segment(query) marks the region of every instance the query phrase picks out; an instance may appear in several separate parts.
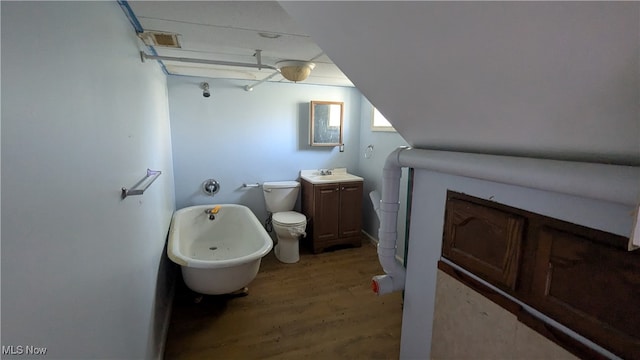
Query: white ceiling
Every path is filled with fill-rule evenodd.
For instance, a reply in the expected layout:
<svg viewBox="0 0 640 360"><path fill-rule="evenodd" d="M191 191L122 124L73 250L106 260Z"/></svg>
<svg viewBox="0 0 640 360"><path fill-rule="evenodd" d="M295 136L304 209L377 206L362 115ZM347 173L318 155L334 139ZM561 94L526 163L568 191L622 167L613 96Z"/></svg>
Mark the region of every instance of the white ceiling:
<svg viewBox="0 0 640 360"><path fill-rule="evenodd" d="M246 1L203 1L199 2L147 1L130 1L129 6L145 31L152 30L179 34L181 49L153 46L159 56L165 56L257 64L256 49L261 50L261 64L275 66L276 62L283 60L312 60L317 66L303 83L312 84L343 86L354 86L351 82L306 33L302 32L298 26L277 2L267 1L250 2ZM170 74L216 78L239 79L251 80L248 85L264 79L273 74L275 70L191 63L161 60ZM276 39L264 38L260 33L279 35ZM269 81L288 81L278 74Z"/></svg>

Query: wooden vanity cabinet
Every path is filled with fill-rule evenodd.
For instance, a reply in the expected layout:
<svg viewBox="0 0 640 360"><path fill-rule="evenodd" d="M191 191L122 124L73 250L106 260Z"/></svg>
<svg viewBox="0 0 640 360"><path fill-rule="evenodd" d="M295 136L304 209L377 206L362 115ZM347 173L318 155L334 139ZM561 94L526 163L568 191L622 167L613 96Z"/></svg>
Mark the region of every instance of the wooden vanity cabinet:
<svg viewBox="0 0 640 360"><path fill-rule="evenodd" d="M361 214L363 187L362 181L337 183L314 184L302 179L302 211L307 217L307 235L313 252L318 253L323 251L327 248L338 245L346 245L361 246Z"/></svg>

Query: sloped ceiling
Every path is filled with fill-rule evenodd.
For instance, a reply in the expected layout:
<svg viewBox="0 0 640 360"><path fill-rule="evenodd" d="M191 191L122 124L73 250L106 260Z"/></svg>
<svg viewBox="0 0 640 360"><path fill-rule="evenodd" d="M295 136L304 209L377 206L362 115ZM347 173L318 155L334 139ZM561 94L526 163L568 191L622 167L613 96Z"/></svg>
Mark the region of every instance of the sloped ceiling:
<svg viewBox="0 0 640 360"><path fill-rule="evenodd" d="M261 64L273 66L280 60L296 60L313 61L316 66L304 83L337 86L354 86L350 81L321 49L275 1L129 1L127 4L144 31L157 31L177 34L182 48L173 48L154 46L154 50L160 56L252 64L257 64L256 50L261 50ZM274 74L274 70L179 62L163 60L163 64L170 74L248 80L247 86ZM278 74L268 81L288 81Z"/></svg>
<svg viewBox="0 0 640 360"><path fill-rule="evenodd" d="M640 2L290 2L284 1L280 4L331 58L413 147L640 165Z"/></svg>

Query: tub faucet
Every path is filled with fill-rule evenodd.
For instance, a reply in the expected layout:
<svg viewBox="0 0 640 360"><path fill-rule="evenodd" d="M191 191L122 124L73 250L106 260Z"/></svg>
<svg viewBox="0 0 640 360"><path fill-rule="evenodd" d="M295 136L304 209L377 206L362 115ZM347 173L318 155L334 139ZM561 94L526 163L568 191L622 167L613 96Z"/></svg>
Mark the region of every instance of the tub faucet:
<svg viewBox="0 0 640 360"><path fill-rule="evenodd" d="M220 208L219 204L218 206L212 207L214 208L205 209L205 214L208 214L210 220L214 220L215 219L215 215L219 212Z"/></svg>
<svg viewBox="0 0 640 360"><path fill-rule="evenodd" d="M222 206L218 205L212 208L209 208L205 210L205 213L210 214L217 214Z"/></svg>

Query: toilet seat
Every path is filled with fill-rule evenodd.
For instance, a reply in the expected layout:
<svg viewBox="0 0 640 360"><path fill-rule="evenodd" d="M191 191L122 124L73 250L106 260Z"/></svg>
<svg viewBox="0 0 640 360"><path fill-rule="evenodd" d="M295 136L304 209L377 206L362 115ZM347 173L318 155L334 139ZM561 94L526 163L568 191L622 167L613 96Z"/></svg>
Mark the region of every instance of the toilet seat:
<svg viewBox="0 0 640 360"><path fill-rule="evenodd" d="M285 211L283 212L279 212L272 215L272 221L274 225L279 225L283 227L294 227L298 226L305 225L307 220L303 214L293 211Z"/></svg>

